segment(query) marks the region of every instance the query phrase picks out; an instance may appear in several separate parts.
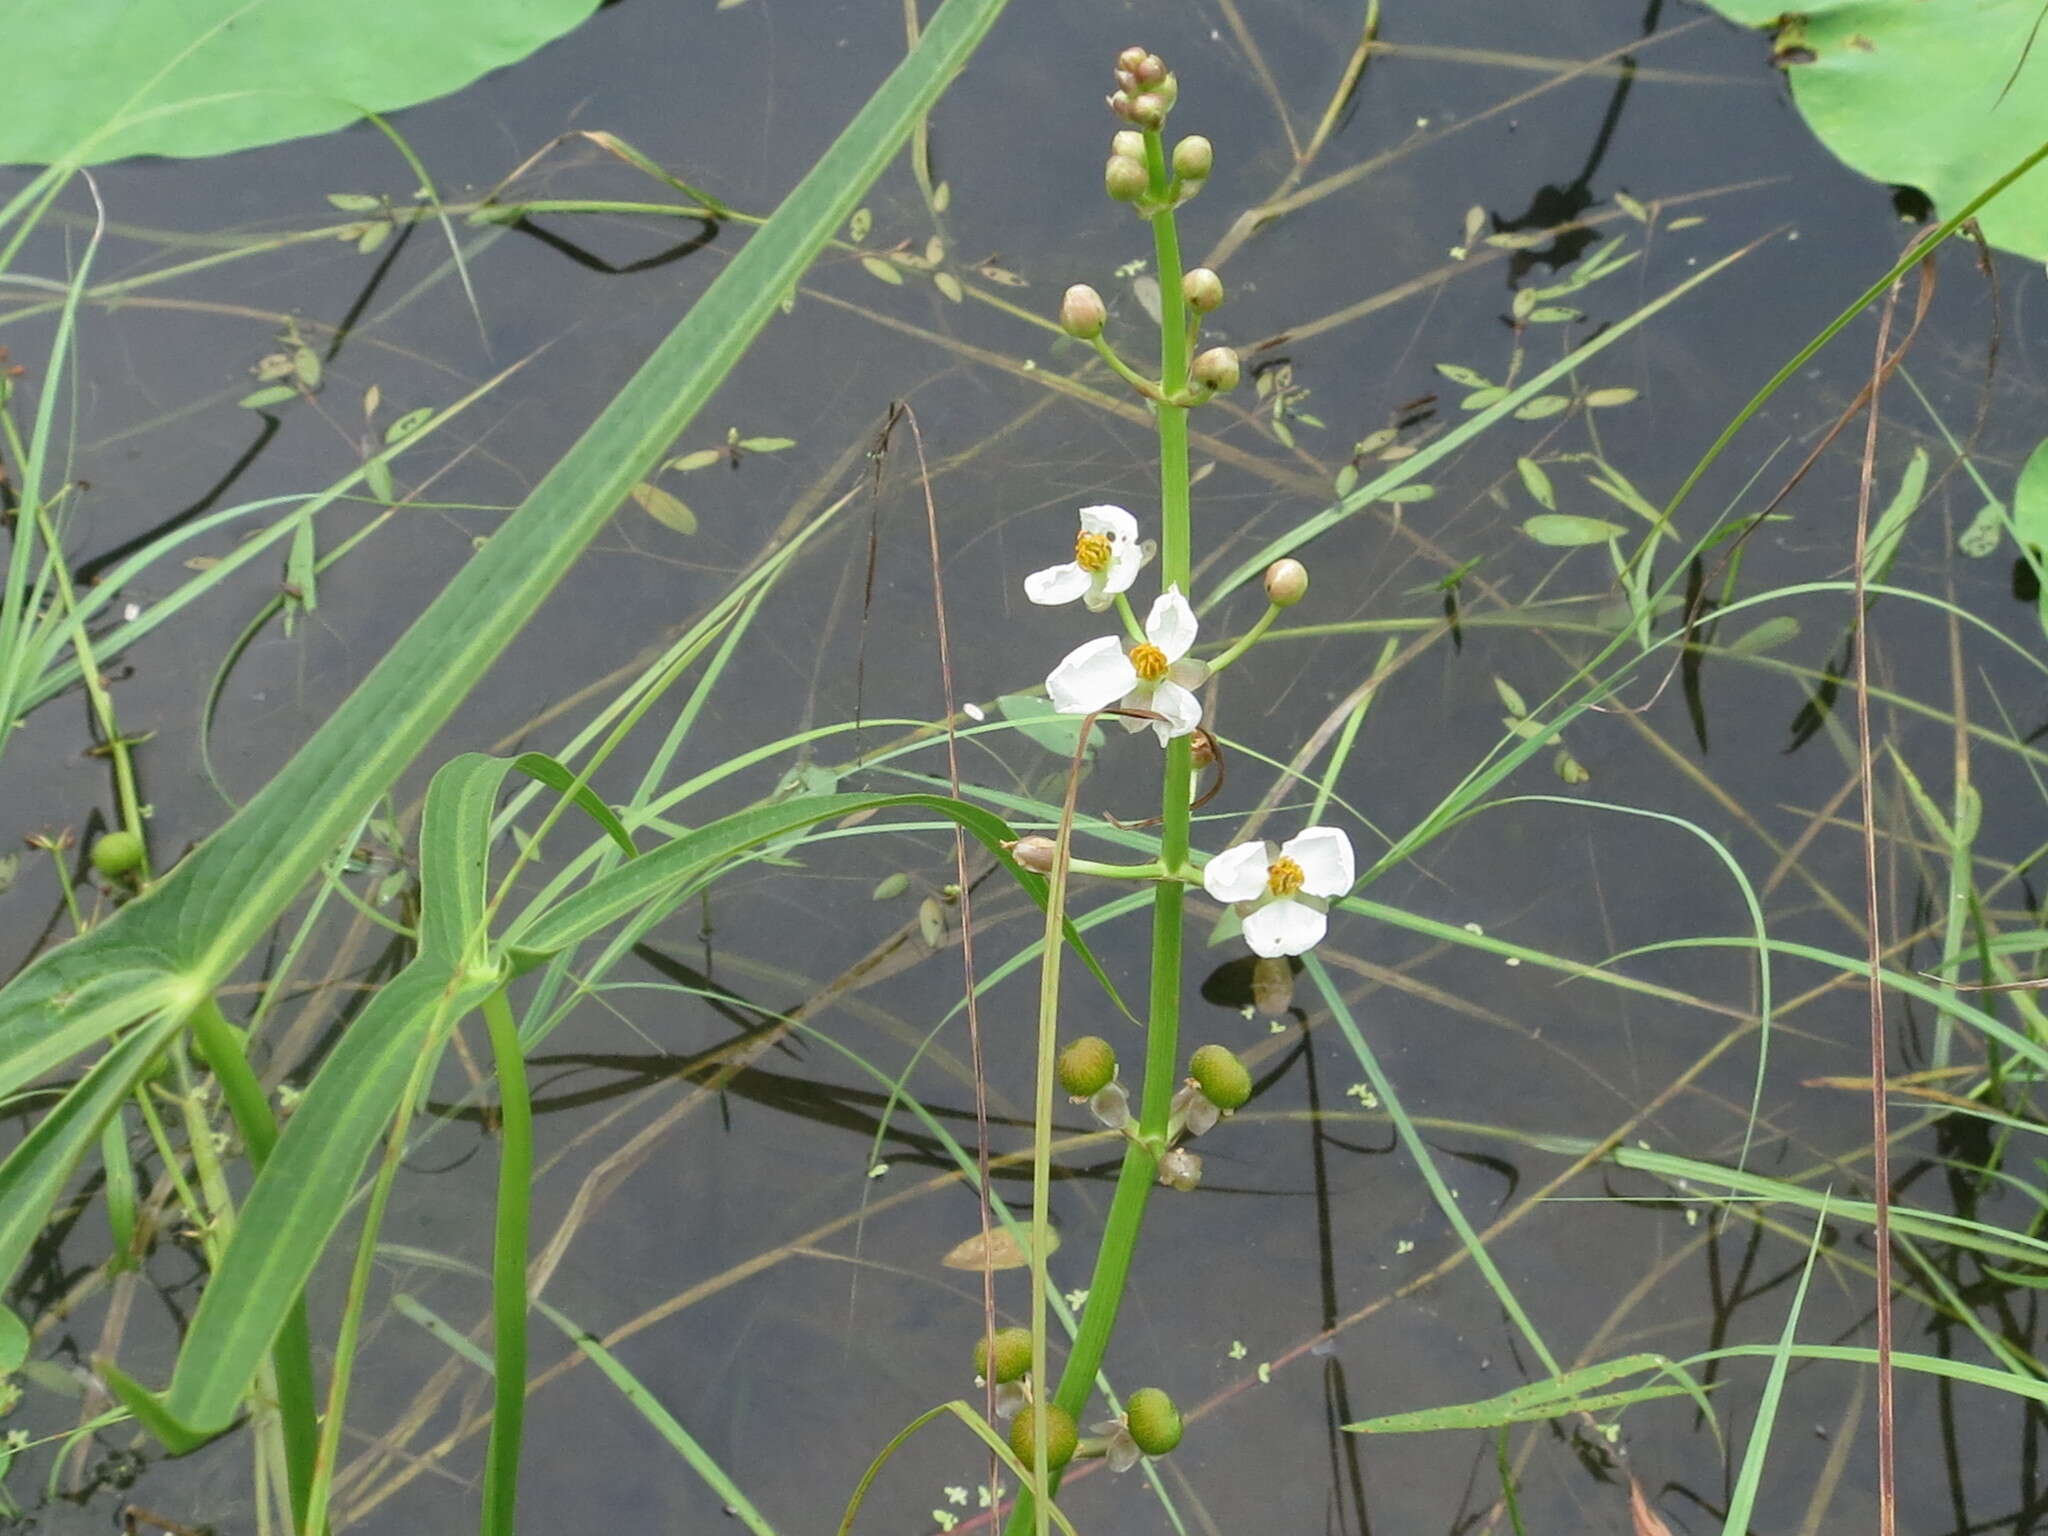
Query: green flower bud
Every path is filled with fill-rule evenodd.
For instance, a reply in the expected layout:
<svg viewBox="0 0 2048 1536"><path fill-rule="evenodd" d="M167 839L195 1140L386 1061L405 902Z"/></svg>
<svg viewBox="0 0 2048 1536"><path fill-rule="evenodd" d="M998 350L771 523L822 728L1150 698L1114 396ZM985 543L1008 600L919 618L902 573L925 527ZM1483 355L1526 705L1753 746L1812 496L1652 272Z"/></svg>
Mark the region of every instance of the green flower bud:
<svg viewBox="0 0 2048 1536"><path fill-rule="evenodd" d="M1109 1085L1117 1074L1117 1059L1114 1050L1106 1040L1096 1036L1085 1036L1072 1041L1061 1053L1057 1062L1057 1070L1064 1090L1075 1100L1087 1100Z"/></svg>
<svg viewBox="0 0 2048 1536"><path fill-rule="evenodd" d="M1194 359L1190 372L1194 381L1219 393L1227 392L1235 388L1240 378L1240 363L1236 352L1226 347L1216 347L1205 350Z"/></svg>
<svg viewBox="0 0 2048 1536"><path fill-rule="evenodd" d="M1177 102L1178 90L1177 77L1169 72L1158 82L1150 87L1151 92L1159 97L1165 111L1170 111Z"/></svg>
<svg viewBox="0 0 2048 1536"><path fill-rule="evenodd" d="M1248 1069L1235 1054L1220 1044L1210 1044L1197 1049L1190 1061L1189 1075L1204 1097L1221 1110L1232 1111L1242 1106L1251 1097L1252 1083Z"/></svg>
<svg viewBox="0 0 2048 1536"><path fill-rule="evenodd" d="M1155 54L1147 53L1134 65L1128 66L1142 85L1148 88L1158 86L1168 77L1168 70L1163 60Z"/></svg>
<svg viewBox="0 0 2048 1536"><path fill-rule="evenodd" d="M1112 144L1113 152L1142 162L1145 154L1144 134L1133 130L1121 130L1114 135Z"/></svg>
<svg viewBox="0 0 2048 1536"><path fill-rule="evenodd" d="M1009 1327L995 1331L995 1368L992 1376L988 1362L988 1340L985 1335L975 1341L973 1353L976 1376L1002 1384L1014 1382L1025 1376L1031 1368L1032 1344L1030 1330L1020 1327Z"/></svg>
<svg viewBox="0 0 2048 1536"><path fill-rule="evenodd" d="M1149 176L1143 163L1131 157L1118 154L1111 157L1106 164L1104 184L1107 194L1112 200L1125 203L1134 202L1145 194L1149 187Z"/></svg>
<svg viewBox="0 0 2048 1536"><path fill-rule="evenodd" d="M1207 314L1220 306L1224 299L1224 290L1219 276L1211 269L1199 267L1188 271L1183 275L1182 290L1185 301L1197 314Z"/></svg>
<svg viewBox="0 0 2048 1536"><path fill-rule="evenodd" d="M1174 1450L1182 1439L1183 1423L1181 1414L1169 1396L1161 1389L1148 1387L1134 1391L1126 1401L1125 1420L1131 1437L1146 1455L1164 1455Z"/></svg>
<svg viewBox="0 0 2048 1536"><path fill-rule="evenodd" d="M1117 57L1115 67L1119 70L1135 74L1140 68L1149 56L1148 51L1140 46L1133 45L1122 50Z"/></svg>
<svg viewBox="0 0 2048 1536"><path fill-rule="evenodd" d="M1213 164L1213 149L1210 139L1197 135L1182 139L1173 147L1172 166L1174 174L1185 182L1201 182L1209 177Z"/></svg>
<svg viewBox="0 0 2048 1536"><path fill-rule="evenodd" d="M1156 131L1163 125L1169 105L1163 93L1155 90L1149 90L1129 98L1128 119L1142 129Z"/></svg>
<svg viewBox="0 0 2048 1536"><path fill-rule="evenodd" d="M1044 1407L1047 1429L1046 1464L1048 1471L1061 1469L1072 1459L1078 1444L1078 1428L1072 1415L1056 1404L1047 1402ZM1036 1405L1027 1405L1019 1410L1011 1426L1009 1437L1011 1448L1027 1469L1035 1466L1034 1439Z"/></svg>
<svg viewBox="0 0 2048 1536"><path fill-rule="evenodd" d="M1099 293L1087 284L1076 284L1066 290L1059 312L1059 324L1068 335L1081 339L1091 339L1102 334L1106 321L1106 307Z"/></svg>
<svg viewBox="0 0 2048 1536"><path fill-rule="evenodd" d="M92 867L102 876L109 879L120 878L137 869L142 863L145 851L142 839L132 831L118 830L103 835L94 843L89 856Z"/></svg>
<svg viewBox="0 0 2048 1536"><path fill-rule="evenodd" d="M1289 607L1297 603L1306 595L1309 584L1309 574L1301 562L1292 558L1284 558L1271 564L1265 573L1264 583L1269 602L1278 607Z"/></svg>

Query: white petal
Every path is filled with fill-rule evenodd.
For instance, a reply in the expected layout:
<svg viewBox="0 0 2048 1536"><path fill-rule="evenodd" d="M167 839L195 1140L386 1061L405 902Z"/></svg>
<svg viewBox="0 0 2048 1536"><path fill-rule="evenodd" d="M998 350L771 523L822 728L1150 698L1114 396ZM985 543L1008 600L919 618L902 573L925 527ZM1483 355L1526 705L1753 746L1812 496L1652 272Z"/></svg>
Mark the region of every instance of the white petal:
<svg viewBox="0 0 2048 1536"><path fill-rule="evenodd" d="M1255 900L1266 892L1267 873L1273 856L1272 845L1262 842L1246 842L1230 848L1210 859L1203 871L1204 889L1212 898L1221 902L1239 902Z"/></svg>
<svg viewBox="0 0 2048 1536"><path fill-rule="evenodd" d="M1317 897L1334 898L1347 895L1355 881L1353 849L1347 835L1340 828L1317 826L1305 829L1282 845L1281 853L1295 860L1304 873L1304 890Z"/></svg>
<svg viewBox="0 0 2048 1536"><path fill-rule="evenodd" d="M1168 588L1153 604L1144 625L1148 640L1162 651L1169 662L1178 661L1193 646L1198 628L1197 619L1191 607L1176 585Z"/></svg>
<svg viewBox="0 0 2048 1536"><path fill-rule="evenodd" d="M1267 958L1305 953L1316 945L1326 933L1327 919L1323 912L1305 903L1288 898L1282 898L1257 909L1242 920L1243 935L1255 954Z"/></svg>
<svg viewBox="0 0 2048 1536"><path fill-rule="evenodd" d="M1087 593L1091 584L1091 575L1075 562L1034 572L1025 578L1024 586L1027 597L1033 603L1043 605L1058 605L1071 602Z"/></svg>
<svg viewBox="0 0 2048 1536"><path fill-rule="evenodd" d="M1110 594L1125 592L1134 584L1145 562L1144 550L1134 541L1114 543L1112 547L1109 565L1103 575L1104 586Z"/></svg>
<svg viewBox="0 0 2048 1536"><path fill-rule="evenodd" d="M1137 675L1123 649L1119 636L1103 636L1072 651L1047 678L1047 690L1057 713L1088 714L1112 704L1132 687Z"/></svg>
<svg viewBox="0 0 2048 1536"><path fill-rule="evenodd" d="M1200 686L1208 680L1210 670L1206 662L1190 657L1185 657L1170 664L1166 677L1168 681L1191 690Z"/></svg>
<svg viewBox="0 0 2048 1536"><path fill-rule="evenodd" d="M1127 1428L1120 1424L1110 1436L1105 1458L1112 1473L1122 1473L1136 1465L1141 1458L1141 1451Z"/></svg>
<svg viewBox="0 0 2048 1536"><path fill-rule="evenodd" d="M1108 534L1114 543L1128 543L1135 546L1138 536L1138 526L1134 516L1121 507L1106 504L1080 508L1079 518L1083 532Z"/></svg>
<svg viewBox="0 0 2048 1536"><path fill-rule="evenodd" d="M1201 703L1196 695L1172 681L1161 681L1153 687L1150 708L1166 718L1152 723L1163 744L1169 738L1188 734L1198 726L1202 717Z"/></svg>

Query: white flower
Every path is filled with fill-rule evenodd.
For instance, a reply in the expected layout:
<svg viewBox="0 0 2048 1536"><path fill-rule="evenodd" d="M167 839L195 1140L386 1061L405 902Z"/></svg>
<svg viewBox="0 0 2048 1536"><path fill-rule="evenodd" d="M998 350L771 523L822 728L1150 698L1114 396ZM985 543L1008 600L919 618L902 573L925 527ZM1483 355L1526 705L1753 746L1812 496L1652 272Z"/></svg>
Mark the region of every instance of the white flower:
<svg viewBox="0 0 2048 1536"><path fill-rule="evenodd" d="M1207 678L1207 665L1187 656L1197 634L1197 619L1176 585L1156 599L1144 624L1146 641L1131 645L1118 636L1104 636L1072 651L1047 678L1047 690L1057 713L1089 714L1120 702L1125 708L1147 710L1164 718L1154 721L1125 718L1125 729L1135 731L1151 725L1161 742L1192 732L1201 720L1201 704L1191 690Z"/></svg>
<svg viewBox="0 0 2048 1536"><path fill-rule="evenodd" d="M1112 504L1080 508L1079 517L1081 528L1075 542L1075 559L1070 563L1037 571L1025 579L1025 592L1031 602L1042 605L1062 605L1079 598L1091 612L1109 609L1115 596L1131 588L1145 560L1135 519L1129 512Z"/></svg>
<svg viewBox="0 0 2048 1536"><path fill-rule="evenodd" d="M1271 843L1245 843L1229 849L1210 860L1202 872L1205 891L1218 901L1252 905L1242 918L1243 934L1254 953L1264 958L1305 953L1325 936L1327 901L1347 895L1355 879L1353 852L1349 839L1339 828L1309 827L1276 849Z"/></svg>

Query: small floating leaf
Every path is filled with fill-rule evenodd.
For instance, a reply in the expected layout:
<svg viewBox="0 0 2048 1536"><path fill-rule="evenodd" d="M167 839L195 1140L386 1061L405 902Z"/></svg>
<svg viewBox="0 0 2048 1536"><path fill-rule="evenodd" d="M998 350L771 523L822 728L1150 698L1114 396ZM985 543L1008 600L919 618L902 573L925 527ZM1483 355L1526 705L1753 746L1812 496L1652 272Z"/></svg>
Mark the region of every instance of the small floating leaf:
<svg viewBox="0 0 2048 1536"><path fill-rule="evenodd" d="M890 900L902 895L908 889L909 879L907 874L899 871L885 877L875 885L871 893L871 899L878 901Z"/></svg>
<svg viewBox="0 0 2048 1536"><path fill-rule="evenodd" d="M755 453L770 453L783 451L796 446L796 440L787 437L775 436L758 436L738 439L737 446L743 451Z"/></svg>
<svg viewBox="0 0 2048 1536"><path fill-rule="evenodd" d="M241 408L257 410L297 398L298 391L291 386L277 385L257 390L244 396L237 403Z"/></svg>
<svg viewBox="0 0 2048 1536"><path fill-rule="evenodd" d="M851 215L848 225L848 238L854 243L860 243L866 240L872 228L873 218L871 210L862 206Z"/></svg>
<svg viewBox="0 0 2048 1536"><path fill-rule="evenodd" d="M901 270L894 264L881 258L873 256L865 256L861 258L861 266L872 276L879 280L892 285L901 285L904 280Z"/></svg>
<svg viewBox="0 0 2048 1536"><path fill-rule="evenodd" d="M724 449L699 449L683 455L669 462L664 468L681 472L691 472L717 463L728 457Z"/></svg>
<svg viewBox="0 0 2048 1536"><path fill-rule="evenodd" d="M1569 407L1570 401L1567 397L1559 395L1538 395L1525 403L1512 414L1518 419L1528 421L1541 420L1560 413Z"/></svg>
<svg viewBox="0 0 2048 1536"><path fill-rule="evenodd" d="M1727 647L1730 652L1743 655L1760 654L1796 638L1801 631L1799 620L1791 615L1780 615L1765 620L1731 641Z"/></svg>
<svg viewBox="0 0 2048 1536"><path fill-rule="evenodd" d="M629 495L649 515L676 532L686 535L696 534L699 523L694 514L679 498L648 482L643 481L631 487Z"/></svg>
<svg viewBox="0 0 2048 1536"><path fill-rule="evenodd" d="M1638 398L1639 390L1627 387L1611 387L1592 390L1585 395L1584 402L1590 408L1606 408L1626 404Z"/></svg>
<svg viewBox="0 0 2048 1536"><path fill-rule="evenodd" d="M1569 514L1547 513L1528 518L1522 525L1524 533L1541 544L1554 547L1574 547L1604 543L1626 532L1622 526L1602 519Z"/></svg>
<svg viewBox="0 0 2048 1536"><path fill-rule="evenodd" d="M958 278L952 273L942 271L934 275L933 282L942 295L952 302L958 304L964 302L964 290Z"/></svg>
<svg viewBox="0 0 2048 1536"><path fill-rule="evenodd" d="M1473 369L1460 365L1440 363L1435 365L1436 371L1450 381L1465 387L1474 389L1491 387L1491 381Z"/></svg>
<svg viewBox="0 0 2048 1536"><path fill-rule="evenodd" d="M944 908L937 898L928 896L919 904L918 919L920 934L927 947L937 949L944 945L947 929Z"/></svg>
<svg viewBox="0 0 2048 1536"><path fill-rule="evenodd" d="M2002 538L2005 509L1996 502L1987 504L1978 511L1958 537L1957 544L1959 552L1970 558L1984 558L1995 552Z"/></svg>
<svg viewBox="0 0 2048 1536"><path fill-rule="evenodd" d="M1434 487L1426 484L1409 484L1386 492L1379 500L1387 503L1398 504L1425 501L1433 498L1435 494Z"/></svg>
<svg viewBox="0 0 2048 1536"><path fill-rule="evenodd" d="M431 420L434 413L431 407L419 407L402 415L388 426L384 435L385 445L392 445L417 432Z"/></svg>
<svg viewBox="0 0 2048 1536"><path fill-rule="evenodd" d="M347 212L374 212L380 210L383 205L382 199L374 195L349 193L328 193L325 199L336 209Z"/></svg>
<svg viewBox="0 0 2048 1536"><path fill-rule="evenodd" d="M942 1257L941 1264L954 1270L977 1271L987 1268L1003 1270L1025 1267L1031 1262L1029 1234L1013 1234L1008 1228L992 1227L986 1239L978 1233L959 1243ZM1048 1256L1058 1251L1061 1239L1057 1229L1048 1226L1046 1248Z"/></svg>
<svg viewBox="0 0 2048 1536"><path fill-rule="evenodd" d="M1554 488L1546 472L1533 460L1523 457L1517 459L1517 468L1523 484L1529 495L1548 511L1555 511L1556 507Z"/></svg>
<svg viewBox="0 0 2048 1536"><path fill-rule="evenodd" d="M1468 394L1459 401L1460 410L1476 411L1489 407L1506 397L1509 392L1504 386L1488 386Z"/></svg>

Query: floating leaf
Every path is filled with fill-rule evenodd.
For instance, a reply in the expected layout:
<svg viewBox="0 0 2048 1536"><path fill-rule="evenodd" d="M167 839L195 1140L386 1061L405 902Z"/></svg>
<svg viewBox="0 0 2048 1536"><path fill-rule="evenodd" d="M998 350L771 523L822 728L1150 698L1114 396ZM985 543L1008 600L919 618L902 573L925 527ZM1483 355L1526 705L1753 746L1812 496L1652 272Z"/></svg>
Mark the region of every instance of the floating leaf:
<svg viewBox="0 0 2048 1536"><path fill-rule="evenodd" d="M1425 484L1411 484L1388 490L1379 499L1383 502L1393 504L1412 503L1432 499L1436 493L1433 486Z"/></svg>
<svg viewBox="0 0 2048 1536"><path fill-rule="evenodd" d="M668 462L664 467L670 470L688 472L707 467L725 460L729 456L724 449L700 449L688 453Z"/></svg>
<svg viewBox="0 0 2048 1536"><path fill-rule="evenodd" d="M388 222L379 222L368 226L357 239L355 245L358 254L367 255L372 254L388 241L393 232L393 225Z"/></svg>
<svg viewBox="0 0 2048 1536"><path fill-rule="evenodd" d="M1568 749L1560 748L1554 760L1553 767L1558 778L1565 784L1576 787L1590 782L1592 775Z"/></svg>
<svg viewBox="0 0 2048 1536"><path fill-rule="evenodd" d="M943 905L934 897L927 896L920 904L918 910L918 920L921 937L927 947L936 950L944 944L947 932L947 926Z"/></svg>
<svg viewBox="0 0 2048 1536"><path fill-rule="evenodd" d="M1664 226L1667 233L1680 231L1704 224L1707 220L1702 216L1693 215L1677 218L1670 221Z"/></svg>
<svg viewBox="0 0 2048 1536"><path fill-rule="evenodd" d="M909 885L909 878L906 873L896 872L885 877L875 885L871 893L871 899L878 901L891 900L904 894Z"/></svg>
<svg viewBox="0 0 2048 1536"><path fill-rule="evenodd" d="M900 285L905 281L902 272L895 264L876 256L863 256L860 264L872 276L879 280L892 285Z"/></svg>
<svg viewBox="0 0 2048 1536"><path fill-rule="evenodd" d="M338 193L328 193L325 198L333 207L346 212L375 212L382 209L383 201L380 197L368 194Z"/></svg>
<svg viewBox="0 0 2048 1536"><path fill-rule="evenodd" d="M1477 411L1489 407L1507 396L1509 392L1504 386L1488 386L1468 394L1459 401L1459 409L1466 411Z"/></svg>
<svg viewBox="0 0 2048 1536"><path fill-rule="evenodd" d="M2030 553L2036 573L2048 562L2048 440L2044 440L2032 453L2020 474L2013 493L2012 512L2014 532L2023 549ZM2048 630L2048 582L2038 582L2037 601L2043 630Z"/></svg>
<svg viewBox="0 0 2048 1536"><path fill-rule="evenodd" d="M277 385L257 390L244 396L237 403L241 408L258 410L297 398L298 392L293 386Z"/></svg>
<svg viewBox="0 0 2048 1536"><path fill-rule="evenodd" d="M770 453L783 451L796 446L796 439L778 436L759 436L738 439L737 446L744 451L752 453Z"/></svg>
<svg viewBox="0 0 2048 1536"><path fill-rule="evenodd" d="M1549 511L1555 511L1556 505L1554 487L1546 472L1533 460L1523 457L1517 459L1517 469L1526 491L1539 504Z"/></svg>
<svg viewBox="0 0 2048 1536"><path fill-rule="evenodd" d="M432 420L435 411L429 407L419 407L402 415L388 426L384 435L385 445L390 446L414 434Z"/></svg>
<svg viewBox="0 0 2048 1536"><path fill-rule="evenodd" d="M1915 447L1898 488L1868 536L1866 547L1866 570L1869 581L1883 581L1895 561L1908 525L1924 494L1930 461L1925 447Z"/></svg>
<svg viewBox="0 0 2048 1536"><path fill-rule="evenodd" d="M1994 553L2001 541L2005 517L2005 508L1993 501L1979 509L1957 539L1958 551L1969 558L1984 558Z"/></svg>
<svg viewBox="0 0 2048 1536"><path fill-rule="evenodd" d="M934 275L933 282L942 295L952 302L958 304L964 301L964 290L958 278L952 273L943 271Z"/></svg>
<svg viewBox="0 0 2048 1536"><path fill-rule="evenodd" d="M1568 306L1547 305L1533 308L1527 318L1534 323L1570 323L1584 319L1583 312Z"/></svg>
<svg viewBox="0 0 2048 1536"><path fill-rule="evenodd" d="M1560 413L1567 409L1571 403L1567 396L1556 395L1538 395L1526 402L1513 413L1517 419L1528 421L1541 420Z"/></svg>
<svg viewBox="0 0 2048 1536"><path fill-rule="evenodd" d="M1796 638L1802 630L1797 618L1791 615L1780 615L1765 620L1729 642L1727 649L1732 653L1745 655L1760 654Z"/></svg>
<svg viewBox="0 0 2048 1536"><path fill-rule="evenodd" d="M1608 408L1630 403L1639 397L1639 390L1627 387L1610 387L1589 391L1584 397L1584 403L1591 408Z"/></svg>
<svg viewBox="0 0 2048 1536"><path fill-rule="evenodd" d="M1436 371L1451 382L1469 388L1475 389L1492 387L1491 381L1471 368L1454 364L1440 363L1435 365Z"/></svg>
<svg viewBox="0 0 2048 1536"><path fill-rule="evenodd" d="M1357 466L1347 461L1339 470L1333 480L1333 489L1336 496L1341 499L1349 494L1355 487L1359 478Z"/></svg>
<svg viewBox="0 0 2048 1536"><path fill-rule="evenodd" d="M1613 202L1627 214L1639 222L1645 223L1649 222L1649 213L1642 203L1626 192L1616 191L1613 195Z"/></svg>
<svg viewBox="0 0 2048 1536"><path fill-rule="evenodd" d="M650 482L642 481L630 488L629 495L648 515L680 534L691 535L698 531L698 522L693 512L678 498Z"/></svg>
<svg viewBox="0 0 2048 1536"><path fill-rule="evenodd" d="M1554 547L1573 547L1605 543L1623 534L1626 530L1620 525L1598 518L1568 514L1546 513L1529 518L1522 525L1523 532L1539 543Z"/></svg>
<svg viewBox="0 0 2048 1536"><path fill-rule="evenodd" d="M1524 717L1529 713L1524 700L1515 688L1497 675L1494 679L1496 691L1504 706L1514 717Z"/></svg>
<svg viewBox="0 0 2048 1536"><path fill-rule="evenodd" d="M854 212L848 223L848 237L851 242L858 244L866 240L872 228L873 218L871 210L866 207L861 207Z"/></svg>
<svg viewBox="0 0 2048 1536"><path fill-rule="evenodd" d="M1025 1267L1032 1262L1028 1230L1021 1236L1004 1227L992 1227L985 1239L979 1232L950 1249L940 1261L946 1268L978 1272L984 1269L1006 1270ZM1060 1245L1058 1229L1048 1227L1046 1245L1047 1255L1057 1252Z"/></svg>

